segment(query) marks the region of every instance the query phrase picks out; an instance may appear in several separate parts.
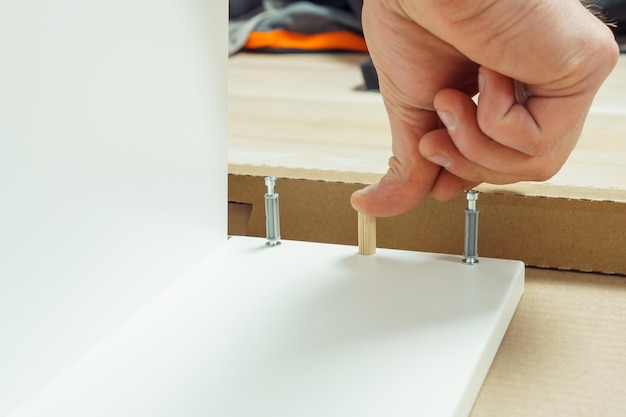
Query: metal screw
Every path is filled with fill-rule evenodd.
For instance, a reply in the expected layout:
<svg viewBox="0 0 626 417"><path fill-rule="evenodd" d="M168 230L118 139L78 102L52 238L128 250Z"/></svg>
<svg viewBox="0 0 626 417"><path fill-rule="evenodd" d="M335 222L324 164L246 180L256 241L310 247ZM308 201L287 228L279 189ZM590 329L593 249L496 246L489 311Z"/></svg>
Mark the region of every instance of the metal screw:
<svg viewBox="0 0 626 417"><path fill-rule="evenodd" d="M279 206L279 194L275 193L274 189L277 179L276 177L269 177L265 177L265 184L267 187L267 192L265 196L266 226L266 233L267 245L272 246L280 245L280 229Z"/></svg>
<svg viewBox="0 0 626 417"><path fill-rule="evenodd" d="M265 177L265 184L267 187L267 194L272 195L274 195L274 189L276 182L277 178L272 176L267 176L269 177Z"/></svg>
<svg viewBox="0 0 626 417"><path fill-rule="evenodd" d="M468 209L472 210L476 210L476 202L478 198L479 193L475 190L470 190L466 192L466 198L468 201Z"/></svg>
<svg viewBox="0 0 626 417"><path fill-rule="evenodd" d="M478 239L478 216L480 210L476 208L476 202L478 198L478 191L474 190L466 191L466 198L468 201L468 206L465 210L465 226L463 263L470 265L478 263L477 241Z"/></svg>

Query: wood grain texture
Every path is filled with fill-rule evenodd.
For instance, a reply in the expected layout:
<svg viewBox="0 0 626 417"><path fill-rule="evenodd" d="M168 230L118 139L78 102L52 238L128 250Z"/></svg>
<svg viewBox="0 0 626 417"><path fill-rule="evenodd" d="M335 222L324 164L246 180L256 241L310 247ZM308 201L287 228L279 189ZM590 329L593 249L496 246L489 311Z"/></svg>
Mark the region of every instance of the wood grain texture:
<svg viewBox="0 0 626 417"><path fill-rule="evenodd" d="M359 255L374 255L376 252L376 217L359 212L358 215L358 239Z"/></svg>
<svg viewBox="0 0 626 417"><path fill-rule="evenodd" d="M363 91L359 63L366 59L365 55L353 54L274 55L250 54L237 54L229 60L229 164L241 167L266 166L380 176L388 170L387 161L392 152L388 121L380 93ZM626 56L621 56L616 68L599 91L593 103L577 146L562 169L555 177L544 183L529 182L497 187L498 191L534 195L570 198L588 198L588 187L607 191L611 199L623 200L614 196L618 190L626 197L626 143L623 139L626 116Z"/></svg>

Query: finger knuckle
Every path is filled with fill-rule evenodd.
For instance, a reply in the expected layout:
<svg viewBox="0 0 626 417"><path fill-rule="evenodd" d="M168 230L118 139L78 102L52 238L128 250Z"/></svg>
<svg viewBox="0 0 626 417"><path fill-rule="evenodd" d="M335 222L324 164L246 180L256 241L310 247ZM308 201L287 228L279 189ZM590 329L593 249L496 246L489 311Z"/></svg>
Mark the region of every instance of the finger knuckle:
<svg viewBox="0 0 626 417"><path fill-rule="evenodd" d="M463 157L469 161L473 163L479 163L483 158L484 160L483 150L481 147L462 144L457 148Z"/></svg>
<svg viewBox="0 0 626 417"><path fill-rule="evenodd" d="M479 110L476 115L476 120L479 128L482 132L491 137L498 131L498 124L496 124L494 120L495 120L490 112L485 112L483 108L482 109L479 104Z"/></svg>
<svg viewBox="0 0 626 417"><path fill-rule="evenodd" d="M553 154L555 149L555 143L552 141L543 140L542 138L529 138L525 142L523 146L523 152L530 156L535 157L541 157Z"/></svg>
<svg viewBox="0 0 626 417"><path fill-rule="evenodd" d="M458 0L438 0L436 1L431 1L432 7L436 10L446 14L451 20L457 23L470 21L480 19L496 2L493 0L481 0L468 3L469 2Z"/></svg>
<svg viewBox="0 0 626 417"><path fill-rule="evenodd" d="M467 182L475 183L479 183L485 180L483 173L477 166L472 163L468 163L458 166L461 164L457 164L457 166L452 166L454 172L450 172L456 175L463 180Z"/></svg>
<svg viewBox="0 0 626 417"><path fill-rule="evenodd" d="M552 164L546 163L536 167L531 174L530 180L541 182L546 181L550 179L556 175L560 169L560 166L555 166Z"/></svg>

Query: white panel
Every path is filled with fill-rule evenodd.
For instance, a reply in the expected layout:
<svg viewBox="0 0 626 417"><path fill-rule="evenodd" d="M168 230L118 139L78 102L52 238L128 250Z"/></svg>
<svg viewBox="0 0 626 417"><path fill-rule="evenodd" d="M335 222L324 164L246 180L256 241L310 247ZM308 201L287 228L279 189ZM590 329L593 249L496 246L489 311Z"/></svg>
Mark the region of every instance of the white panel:
<svg viewBox="0 0 626 417"><path fill-rule="evenodd" d="M356 254L356 247L285 241L280 247L268 248L260 238L233 238L190 274L156 300L10 417L70 416L161 416L270 417L467 416L523 291L524 269L522 262L482 258L476 266L466 266L455 256L379 249L377 254L366 258Z"/></svg>
<svg viewBox="0 0 626 417"><path fill-rule="evenodd" d="M0 2L0 416L4 416L129 317L193 267L226 238L226 68L227 3L223 1L178 0L22 0Z"/></svg>

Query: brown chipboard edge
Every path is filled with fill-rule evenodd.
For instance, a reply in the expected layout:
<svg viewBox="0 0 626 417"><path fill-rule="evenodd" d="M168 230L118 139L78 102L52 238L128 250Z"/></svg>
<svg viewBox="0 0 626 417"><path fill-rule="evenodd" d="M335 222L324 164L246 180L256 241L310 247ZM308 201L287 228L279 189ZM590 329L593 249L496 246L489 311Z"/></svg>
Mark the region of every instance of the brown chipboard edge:
<svg viewBox="0 0 626 417"><path fill-rule="evenodd" d="M247 235L248 225L253 205L228 201L228 218L227 231L228 235Z"/></svg>
<svg viewBox="0 0 626 417"><path fill-rule="evenodd" d="M481 210L479 225L479 256L523 260L526 265L544 268L608 274L626 274L626 202L618 201L523 195L517 192L482 191L478 205ZM351 182L349 174L339 181L322 179L323 173L315 178L279 178L276 189L280 196L281 233L283 239L357 245L357 214L349 204L350 194L370 181ZM378 219L378 247L441 253L462 253L463 247L465 197L461 195L448 202L438 202L429 198L408 213L399 216ZM264 195L265 191L263 174L256 172L252 175L233 173L229 174L229 200L253 205L246 235L261 237L265 235Z"/></svg>

